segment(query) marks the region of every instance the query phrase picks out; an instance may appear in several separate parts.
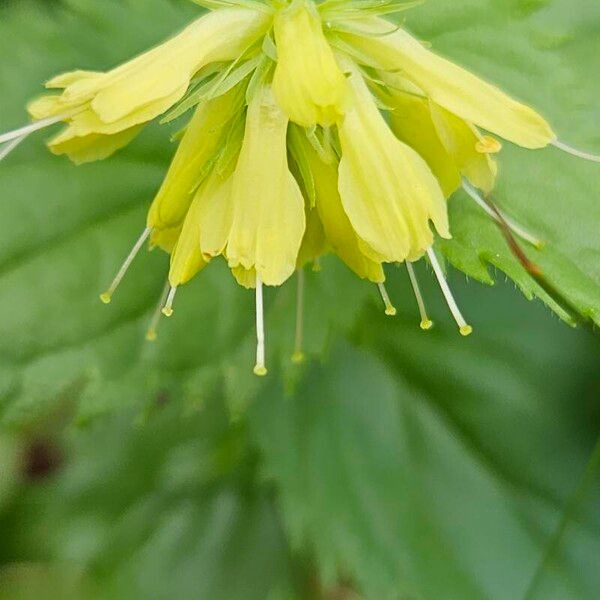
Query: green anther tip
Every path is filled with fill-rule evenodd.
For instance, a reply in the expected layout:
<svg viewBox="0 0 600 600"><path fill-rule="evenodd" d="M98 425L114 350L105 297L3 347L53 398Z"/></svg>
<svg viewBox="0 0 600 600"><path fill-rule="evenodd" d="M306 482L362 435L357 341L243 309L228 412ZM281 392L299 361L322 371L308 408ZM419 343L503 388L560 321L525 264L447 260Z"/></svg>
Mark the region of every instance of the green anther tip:
<svg viewBox="0 0 600 600"><path fill-rule="evenodd" d="M155 329L149 329L145 335L145 339L149 342L154 342L157 338L157 333Z"/></svg>
<svg viewBox="0 0 600 600"><path fill-rule="evenodd" d="M460 327L460 333L463 337L467 337L468 336L473 332L473 328L469 325L465 325L465 326Z"/></svg>
<svg viewBox="0 0 600 600"><path fill-rule="evenodd" d="M173 309L169 307L164 307L161 311L163 315L164 315L167 317L171 317L173 314Z"/></svg>
<svg viewBox="0 0 600 600"><path fill-rule="evenodd" d="M100 294L100 300L105 304L109 304L111 301L111 294L107 292L103 292L105 293Z"/></svg>

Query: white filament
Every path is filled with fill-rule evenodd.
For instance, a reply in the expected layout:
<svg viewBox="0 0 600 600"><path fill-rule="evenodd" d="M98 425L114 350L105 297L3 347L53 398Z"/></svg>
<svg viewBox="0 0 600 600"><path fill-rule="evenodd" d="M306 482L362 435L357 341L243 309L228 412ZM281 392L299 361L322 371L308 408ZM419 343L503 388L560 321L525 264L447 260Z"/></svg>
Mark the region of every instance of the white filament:
<svg viewBox="0 0 600 600"><path fill-rule="evenodd" d="M468 335L472 332L472 328L466 322L456 302L445 278L441 267L434 251L430 247L427 252L429 258L435 274L441 289L452 315L459 327L462 335Z"/></svg>
<svg viewBox="0 0 600 600"><path fill-rule="evenodd" d="M27 135L23 135L10 141L5 143L0 149L0 161L10 154L20 143L26 139Z"/></svg>
<svg viewBox="0 0 600 600"><path fill-rule="evenodd" d="M552 143L555 147L567 153L579 158L590 161L600 163L600 155L597 155L585 152L572 147L557 140Z"/></svg>
<svg viewBox="0 0 600 600"><path fill-rule="evenodd" d="M295 338L294 353L292 357L292 361L298 363L302 362L304 358L303 347L303 332L304 310L304 271L301 267L297 273L297 287L296 310L296 321Z"/></svg>
<svg viewBox="0 0 600 600"><path fill-rule="evenodd" d="M383 301L385 306L385 314L389 316L396 316L396 309L393 305L390 299L389 295L385 286L383 283L377 284Z"/></svg>
<svg viewBox="0 0 600 600"><path fill-rule="evenodd" d="M432 327L433 323L428 317L425 304L413 265L407 261L406 266L411 284L417 303L420 315L421 321L420 325L422 329L427 330Z"/></svg>
<svg viewBox="0 0 600 600"><path fill-rule="evenodd" d="M263 293L263 285L261 280L257 273L256 278L256 334L257 338L256 359L256 363L254 369L254 374L261 376L266 375L267 371L265 364L265 343L264 320Z"/></svg>
<svg viewBox="0 0 600 600"><path fill-rule="evenodd" d="M24 138L36 131L43 129L66 119L69 116L64 114L59 116L50 117L35 121L33 123L0 135L0 144L11 141L17 138Z"/></svg>
<svg viewBox="0 0 600 600"><path fill-rule="evenodd" d="M168 317L172 316L173 312L173 304L175 296L177 291L177 286L173 287L170 287L164 307L162 309L162 314Z"/></svg>
<svg viewBox="0 0 600 600"><path fill-rule="evenodd" d="M497 210L501 217L487 204L478 191L465 177L462 181L462 187L467 193L476 203L480 207L493 219L498 223L502 223L503 219L510 230L524 240L539 248L544 246L543 242L538 239L524 229L507 216L499 208Z"/></svg>
<svg viewBox="0 0 600 600"><path fill-rule="evenodd" d="M112 295L120 283L139 251L151 232L151 228L147 227L143 231L117 273L107 291L102 294L101 297L102 301L106 303L110 302Z"/></svg>
<svg viewBox="0 0 600 600"><path fill-rule="evenodd" d="M164 287L157 305L150 320L146 334L146 340L151 341L156 340L157 336L157 330L160 319L162 313L162 309L167 297L170 287L168 279Z"/></svg>

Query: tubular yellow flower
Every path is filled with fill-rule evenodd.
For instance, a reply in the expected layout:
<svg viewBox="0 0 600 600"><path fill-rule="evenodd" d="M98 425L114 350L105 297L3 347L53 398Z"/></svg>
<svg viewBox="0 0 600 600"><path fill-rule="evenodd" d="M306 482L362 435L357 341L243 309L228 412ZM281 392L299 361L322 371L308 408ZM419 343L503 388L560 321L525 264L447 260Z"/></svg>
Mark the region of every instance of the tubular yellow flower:
<svg viewBox="0 0 600 600"><path fill-rule="evenodd" d="M440 186L424 160L411 148L395 137L380 113L357 67L347 61L344 65L351 74L349 81L352 90L351 105L339 127L339 133L342 156L339 168L339 190L344 208L355 231L366 244L363 249L376 260L387 262L419 259L433 243L433 234L429 226L430 219L442 237L450 237L446 203Z"/></svg>
<svg viewBox="0 0 600 600"><path fill-rule="evenodd" d="M556 140L556 136L547 122L533 109L511 98L495 86L491 85L451 62L432 53L402 28L385 35L370 36L351 33L341 34L350 44L374 60L384 69L401 70L406 77L420 88L435 102L461 118L526 148L535 149L544 147ZM379 18L371 18L352 23L374 33L384 31L389 32L389 22Z"/></svg>
<svg viewBox="0 0 600 600"><path fill-rule="evenodd" d="M0 136L0 161L6 157L30 134L63 122L67 126L47 144L52 152L80 163L103 159L130 142L146 123L169 111L162 121L170 121L194 109L166 176L148 211L146 225L101 300L107 304L139 251L148 241L172 255L164 293L150 323L146 339L155 340L160 313L171 316L176 291L212 261L222 256L239 285L256 290L256 375L267 374L263 287L283 285L297 270L296 328L293 361L303 361L302 334L305 280L304 264L332 250L355 274L376 284L389 317L397 313L385 285L384 263L405 262L417 302L422 330L433 327L411 262L426 256L462 336L472 333L450 290L434 247L434 236L451 237L446 200L460 187L502 228L539 247L542 243L501 212L489 199L499 173L495 158L503 146L486 131L527 148L541 148L549 144L580 157L598 162L600 158L560 143L549 125L538 113L498 89L430 51L402 29L377 16L409 7L393 0L367 2L335 0L195 0L211 10L168 41L108 72L74 70L51 79L45 86L52 91L28 105L34 122Z"/></svg>
<svg viewBox="0 0 600 600"><path fill-rule="evenodd" d="M337 64L332 50L323 33L322 24L314 3L310 0L292 0L291 4L277 13L274 19L275 40L277 45L277 64L273 81L273 89L278 102L292 121L305 127L310 127L317 124L325 126L333 125L343 113L347 89L345 78Z"/></svg>
<svg viewBox="0 0 600 600"><path fill-rule="evenodd" d="M49 89L63 89L60 95L43 96L29 105L28 110L33 118L40 119L59 116L68 123L67 129L49 144L54 152L72 155L76 163L105 157L111 147L114 151L127 143L121 132L128 131L131 138L137 131L131 129L155 118L166 111L184 96L194 74L209 63L232 60L241 54L267 30L270 24L270 16L262 12L235 8L212 12L200 18L183 30L180 34L136 58L106 73L76 71L63 74L52 79L46 84ZM80 152L81 138L89 140L92 134L97 142L100 136L109 136L111 141L102 141L105 151L98 154Z"/></svg>
<svg viewBox="0 0 600 600"><path fill-rule="evenodd" d="M248 270L254 268L263 283L267 285L280 285L294 272L297 256L305 229L304 201L299 186L289 170L286 153L286 140L288 119L276 103L270 86L262 86L249 104L243 144L233 179L231 196L232 210L232 221L227 244L226 253L230 267L241 266Z"/></svg>

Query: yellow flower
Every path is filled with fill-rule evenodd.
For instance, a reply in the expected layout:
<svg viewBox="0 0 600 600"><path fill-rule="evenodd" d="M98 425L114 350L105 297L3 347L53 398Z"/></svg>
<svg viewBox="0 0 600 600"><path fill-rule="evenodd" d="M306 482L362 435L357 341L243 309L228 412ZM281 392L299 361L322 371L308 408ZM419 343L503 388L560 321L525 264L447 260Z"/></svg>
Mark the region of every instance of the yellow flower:
<svg viewBox="0 0 600 600"><path fill-rule="evenodd" d="M325 238L333 250L344 262L351 269L360 277L368 279L376 283L383 283L385 279L380 261L372 260L362 250L364 243L353 228L343 206L338 189L338 161L332 156L329 161L323 159L299 129L293 128L290 133L292 155L296 157L297 162L304 161L310 172L314 186L315 208L311 211L312 219L316 220L315 211L318 216Z"/></svg>
<svg viewBox="0 0 600 600"><path fill-rule="evenodd" d="M337 63L332 50L323 32L323 26L315 4L310 0L292 0L289 6L277 12L274 19L274 30L277 49L277 64L273 80L273 87L277 100L292 121L305 127L311 127L318 124L325 126L333 125L343 114L347 88L344 76Z"/></svg>
<svg viewBox="0 0 600 600"><path fill-rule="evenodd" d="M356 66L347 60L345 65L350 74L349 80L352 90L351 108L338 127L342 155L339 168L339 189L344 209L359 237L364 240L363 251L374 259L386 262L400 262L419 259L433 243L433 235L429 226L430 219L442 237L450 237L449 233L446 202L439 184L424 160L411 148L395 137L379 111L365 82Z"/></svg>
<svg viewBox="0 0 600 600"><path fill-rule="evenodd" d="M398 87L388 91L385 100L392 109L390 113L390 125L396 136L415 150L425 159L439 182L447 198L461 186L461 176L465 177L477 187L487 193L492 192L498 172L496 161L491 156L501 149L501 144L489 136L484 136L476 127L446 110L421 93L417 93L398 77L394 76L393 84Z"/></svg>
<svg viewBox="0 0 600 600"><path fill-rule="evenodd" d="M574 149L558 141L550 126L536 111L424 47L406 31L377 16L407 7L397 2L345 2L341 0L195 0L211 10L167 42L108 72L72 71L51 79L45 86L57 92L42 96L28 106L33 123L0 136L0 161L32 133L63 121L67 127L47 144L54 154L67 154L76 164L102 159L129 143L146 123L162 115L165 123L193 110L165 178L149 209L146 225L102 299L108 303L137 253L148 240L172 256L166 287L146 337L155 340L159 314L172 315L175 292L217 257L225 259L239 285L256 290L257 374L266 374L263 285L280 286L298 271L297 326L294 361L302 359L303 266L332 251L357 275L378 285L388 316L396 313L385 286L384 263L405 263L416 298L423 330L432 327L412 264L426 255L462 335L472 333L449 289L434 246L436 236L451 237L446 202L460 186L492 217L534 245L540 243L488 202L499 172L495 159L503 145L494 135L532 150L551 144L578 156L597 162L600 158Z"/></svg>
<svg viewBox="0 0 600 600"><path fill-rule="evenodd" d="M59 118L67 123L67 128L48 144L55 154L66 154L78 163L104 158L125 145L139 132L140 126L162 114L182 98L188 89L193 76L205 66L211 63L234 60L243 53L267 31L271 20L267 13L240 8L215 11L199 18L178 35L136 58L106 73L75 71L59 75L46 83L48 89L62 89L62 93L44 96L30 103L28 110L34 119Z"/></svg>
<svg viewBox="0 0 600 600"><path fill-rule="evenodd" d="M496 87L487 83L460 67L428 50L405 30L400 28L385 35L377 35L384 31L390 32L389 23L381 18L367 18L353 22L355 27L363 27L366 34L340 33L341 37L357 50L374 60L383 70L401 71L406 78L420 88L434 102L461 118L518 145L532 149L542 148L555 141L556 137L549 124L533 109L513 99Z"/></svg>
<svg viewBox="0 0 600 600"><path fill-rule="evenodd" d="M226 252L229 266L233 268L240 266L247 270L254 269L257 277L267 285L280 285L293 274L305 227L304 201L299 187L288 167L286 145L288 118L275 101L270 86L265 85L258 90L248 107L244 140L233 178L230 200L231 204L231 221L228 225Z"/></svg>

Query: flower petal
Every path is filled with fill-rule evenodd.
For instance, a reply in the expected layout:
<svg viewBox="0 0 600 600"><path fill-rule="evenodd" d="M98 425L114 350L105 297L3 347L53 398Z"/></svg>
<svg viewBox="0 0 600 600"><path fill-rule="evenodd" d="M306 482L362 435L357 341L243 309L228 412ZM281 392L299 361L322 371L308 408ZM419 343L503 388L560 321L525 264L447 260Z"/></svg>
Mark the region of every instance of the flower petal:
<svg viewBox="0 0 600 600"><path fill-rule="evenodd" d="M304 200L298 185L288 168L286 146L288 119L276 103L270 86L263 86L255 95L248 108L244 141L233 178L232 198L233 210L233 221L226 252L230 267L241 266L248 270L254 267L257 274L266 285L280 285L294 272L299 249L305 228Z"/></svg>
<svg viewBox="0 0 600 600"><path fill-rule="evenodd" d="M171 228L182 222L191 203L195 189L206 174L206 167L217 153L243 101L243 89L239 86L227 93L199 106L196 111L186 130L163 183L148 213L147 225L154 229Z"/></svg>
<svg viewBox="0 0 600 600"><path fill-rule="evenodd" d="M486 153L478 152L477 146L481 139L475 128L435 103L429 102L429 109L441 142L452 157L459 171L477 187L487 193L491 192L495 184L498 170L496 162Z"/></svg>
<svg viewBox="0 0 600 600"><path fill-rule="evenodd" d="M73 127L69 126L48 142L49 149L56 155L67 155L74 164L78 165L104 159L110 156L115 152L129 144L138 134L143 129L140 125L109 135L93 133L82 136L78 135Z"/></svg>
<svg viewBox="0 0 600 600"><path fill-rule="evenodd" d="M390 112L390 125L392 130L398 138L419 153L425 160L438 180L446 197L448 197L460 187L461 181L459 170L450 154L440 139L435 125L433 121L428 100L411 94L400 92L393 92L387 99L389 104L394 110Z"/></svg>
<svg viewBox="0 0 600 600"><path fill-rule="evenodd" d="M274 21L274 29L277 46L277 64L273 81L273 89L278 102L291 120L305 127L311 127L317 124L328 126L334 124L342 114L347 92L347 84L323 32L321 20L313 3L307 0L294 0L288 7L277 12Z"/></svg>
<svg viewBox="0 0 600 600"><path fill-rule="evenodd" d="M205 267L208 263L203 256L200 249L200 222L203 208L201 195L197 195L191 205L188 211L180 234L171 257L171 262L169 274L169 282L172 287L176 287L185 283L192 279L201 269Z"/></svg>
<svg viewBox="0 0 600 600"><path fill-rule="evenodd" d="M401 28L385 36L372 36L352 34L342 34L343 38L355 47L377 61L383 69L401 70L403 75L415 83L435 102L461 118L526 148L542 148L554 141L556 136L547 122L533 109L511 98L497 87L486 82L464 69L426 49L421 43ZM361 21L361 26L378 32L387 21L375 18Z"/></svg>
<svg viewBox="0 0 600 600"><path fill-rule="evenodd" d="M370 259L361 249L360 241L344 210L338 190L338 173L337 164L324 162L318 155L302 131L293 130L294 143L301 145L301 149L312 174L314 184L316 200L315 205L322 224L326 239L334 251L348 267L360 277L379 283L384 281L385 277L380 263Z"/></svg>
<svg viewBox="0 0 600 600"><path fill-rule="evenodd" d="M90 81L88 86L81 86L84 92L86 87L96 91L92 103L92 107L103 122L113 122L149 103L172 95L178 90L186 88L193 74L206 64L235 59L266 31L270 22L270 17L262 12L245 9L224 9L209 13L194 22L175 37L130 62L106 74L104 79ZM67 96L73 88L69 87L64 91ZM79 84L88 83L80 80Z"/></svg>
<svg viewBox="0 0 600 600"><path fill-rule="evenodd" d="M353 103L339 128L342 156L339 168L339 190L343 205L353 227L361 239L379 256L389 262L400 262L406 259L414 260L423 254L433 243L433 235L429 226L430 218L442 237L449 237L446 203L440 186L424 160L411 148L396 138L380 113L358 69L353 64L347 68L353 73L349 79L353 92Z"/></svg>
<svg viewBox="0 0 600 600"><path fill-rule="evenodd" d="M214 257L223 253L226 246L233 221L233 208L231 192L232 188L232 176L224 180L219 174L213 173L201 191L204 196L205 209L201 221L201 229L200 244L202 252L206 257Z"/></svg>

